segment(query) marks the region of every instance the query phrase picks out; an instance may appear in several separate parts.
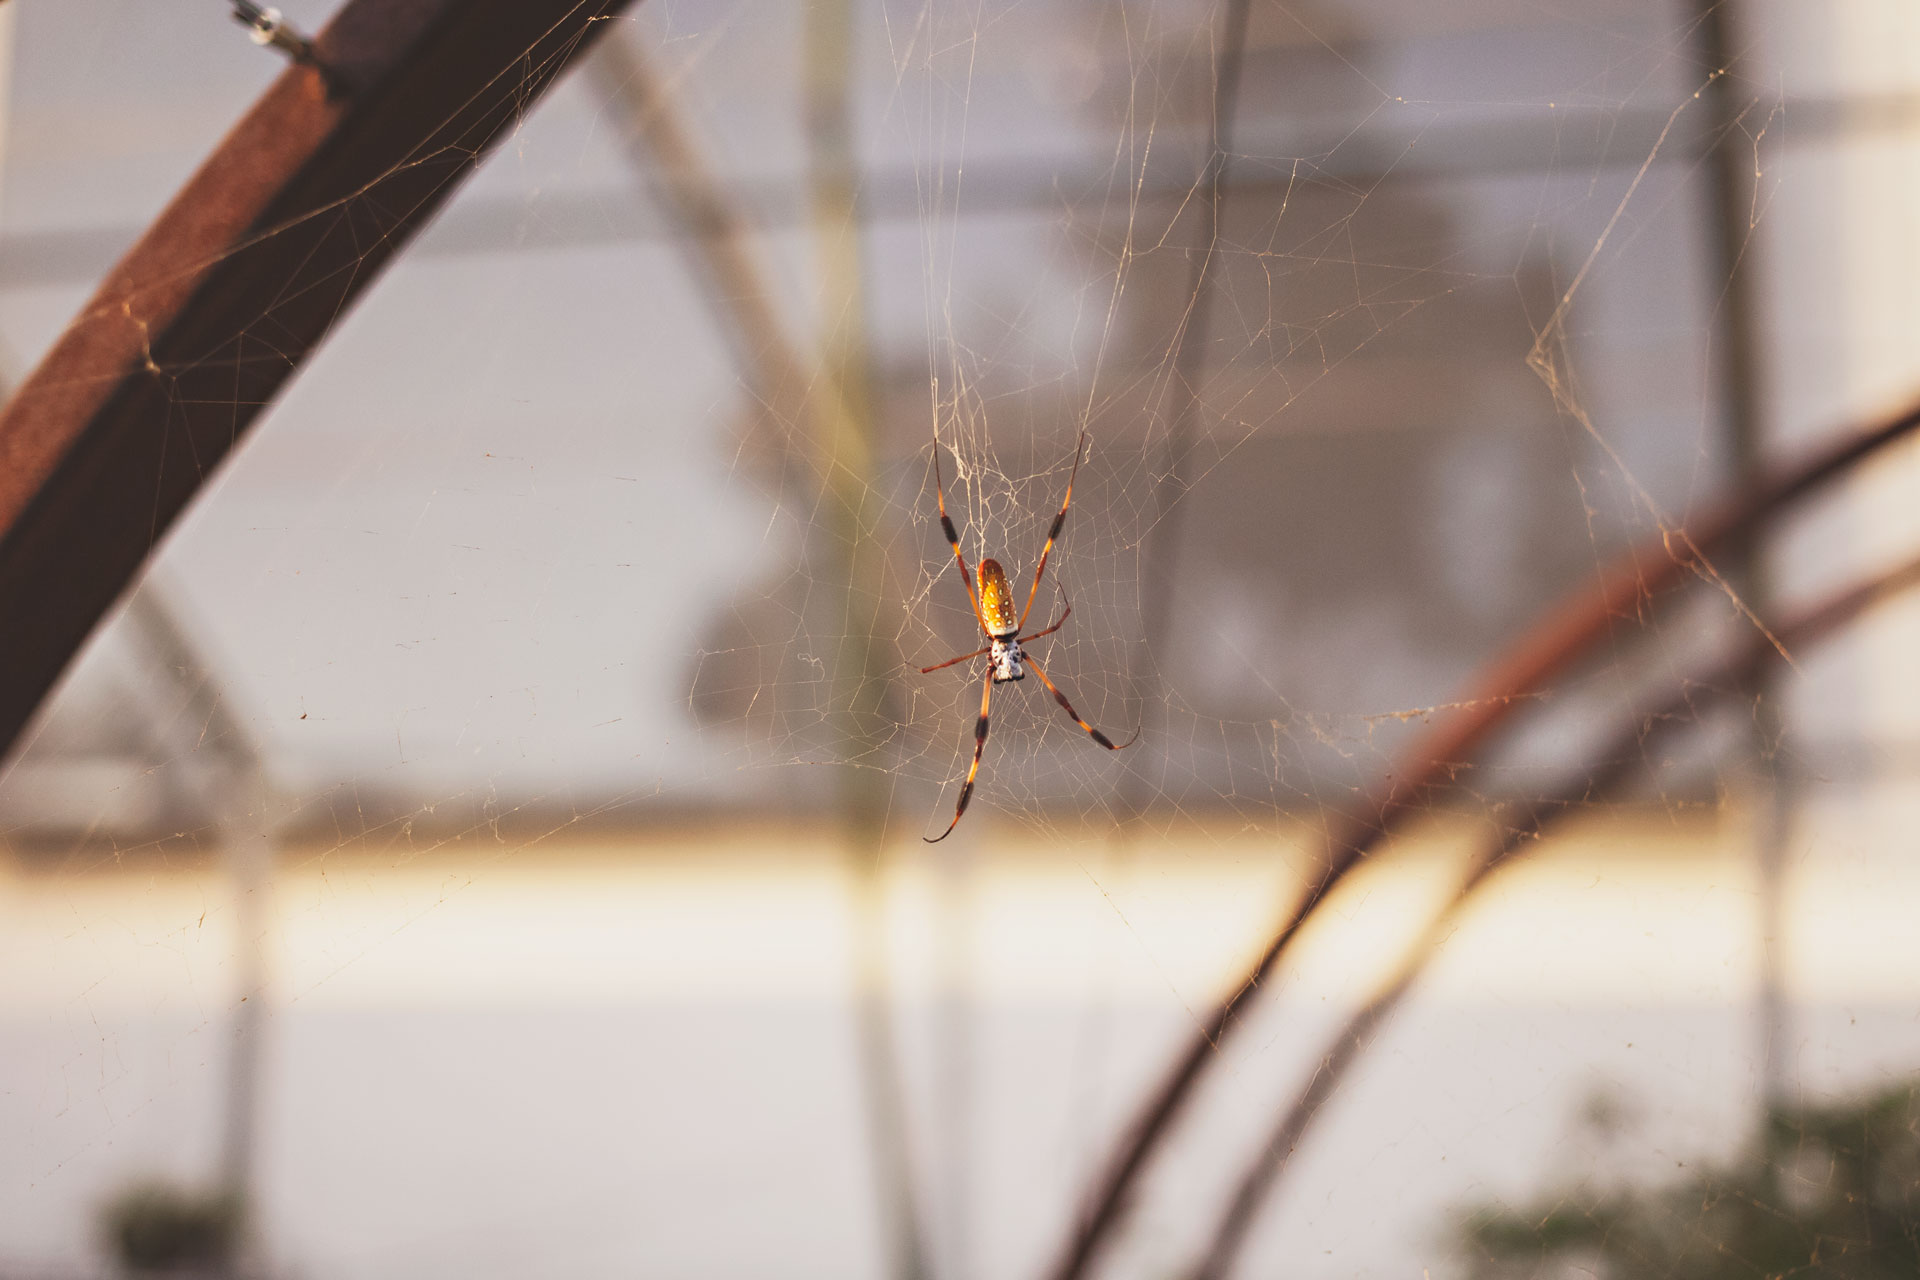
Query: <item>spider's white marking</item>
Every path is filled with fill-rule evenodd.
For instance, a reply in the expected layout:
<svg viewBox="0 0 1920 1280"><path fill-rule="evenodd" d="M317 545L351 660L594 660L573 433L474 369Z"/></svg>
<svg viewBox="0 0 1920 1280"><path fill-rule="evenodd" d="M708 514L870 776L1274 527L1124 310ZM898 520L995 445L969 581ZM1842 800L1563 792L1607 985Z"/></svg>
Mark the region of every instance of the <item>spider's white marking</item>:
<svg viewBox="0 0 1920 1280"><path fill-rule="evenodd" d="M1017 639L992 638L990 642L990 659L993 669L993 682L999 683L1023 680L1026 674L1023 664L1024 656Z"/></svg>

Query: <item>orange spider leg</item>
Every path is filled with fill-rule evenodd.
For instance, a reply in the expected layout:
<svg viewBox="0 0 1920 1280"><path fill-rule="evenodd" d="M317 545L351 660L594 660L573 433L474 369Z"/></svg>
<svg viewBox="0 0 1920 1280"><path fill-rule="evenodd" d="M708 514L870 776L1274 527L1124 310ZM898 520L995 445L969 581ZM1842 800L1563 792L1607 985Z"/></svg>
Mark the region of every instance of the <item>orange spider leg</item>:
<svg viewBox="0 0 1920 1280"><path fill-rule="evenodd" d="M932 666L919 669L922 674L928 674L957 664L990 652L991 646L960 656Z"/></svg>
<svg viewBox="0 0 1920 1280"><path fill-rule="evenodd" d="M1131 745L1139 737L1139 730L1125 742L1116 744L1100 731L1092 726L1078 714L1065 696L1035 663L1029 660L1024 665L1038 677L1071 718L1100 745L1110 750L1119 750Z"/></svg>
<svg viewBox="0 0 1920 1280"><path fill-rule="evenodd" d="M1070 602L1059 619L1043 630L1028 636L1019 637L1019 642L1023 645L1052 634L1060 629L1071 614L1071 607Z"/></svg>
<svg viewBox="0 0 1920 1280"><path fill-rule="evenodd" d="M1075 458L1062 506L1051 527L1036 569L1028 600L1021 616L1019 626L1023 628L1034 604L1039 586L1052 548L1063 527L1071 500L1073 484L1084 452L1085 432L1082 431L1077 441Z"/></svg>
<svg viewBox="0 0 1920 1280"><path fill-rule="evenodd" d="M952 549L976 619L984 633L991 635L991 630L987 625L973 582L962 552L957 529L948 515L944 503L944 484L939 462L939 445L936 437L933 452L934 467L936 474L936 490L941 524L943 532Z"/></svg>
<svg viewBox="0 0 1920 1280"><path fill-rule="evenodd" d="M984 682L981 708L975 731L975 745L971 764L959 796L955 814L947 829L938 837L922 839L929 843L935 843L945 839L956 826L968 805L975 783L989 729L989 709L993 684L993 674L990 669Z"/></svg>

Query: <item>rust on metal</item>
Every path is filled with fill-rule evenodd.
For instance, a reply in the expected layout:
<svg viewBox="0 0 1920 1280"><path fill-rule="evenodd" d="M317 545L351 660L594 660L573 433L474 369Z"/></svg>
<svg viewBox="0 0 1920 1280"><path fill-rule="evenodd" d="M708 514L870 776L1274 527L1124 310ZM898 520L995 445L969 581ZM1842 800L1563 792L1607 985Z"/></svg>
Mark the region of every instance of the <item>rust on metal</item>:
<svg viewBox="0 0 1920 1280"><path fill-rule="evenodd" d="M0 749L9 747L74 653L182 510L334 325L485 154L629 0L350 0L313 43L313 62L290 66L244 116L120 263L0 413Z"/></svg>

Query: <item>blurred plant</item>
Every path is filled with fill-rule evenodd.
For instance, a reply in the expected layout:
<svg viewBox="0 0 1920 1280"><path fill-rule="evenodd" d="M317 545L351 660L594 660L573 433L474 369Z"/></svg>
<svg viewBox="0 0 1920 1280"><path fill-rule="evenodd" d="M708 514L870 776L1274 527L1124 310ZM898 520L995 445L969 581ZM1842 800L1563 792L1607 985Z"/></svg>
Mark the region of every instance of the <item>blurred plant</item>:
<svg viewBox="0 0 1920 1280"><path fill-rule="evenodd" d="M101 1212L109 1245L116 1262L132 1272L230 1272L241 1239L244 1211L242 1198L226 1191L199 1191L161 1180L151 1180L134 1185L111 1200Z"/></svg>
<svg viewBox="0 0 1920 1280"><path fill-rule="evenodd" d="M1597 1196L1585 1188L1564 1189L1520 1207L1483 1206L1465 1213L1459 1233L1475 1259L1467 1274L1477 1280L1545 1280L1573 1276L1610 1280L1656 1275L1674 1280L1726 1280L1792 1276L1806 1280L1879 1280L1920 1275L1920 1077L1895 1086L1823 1107L1780 1107L1770 1110L1765 1137L1739 1161L1659 1189L1629 1189Z"/></svg>

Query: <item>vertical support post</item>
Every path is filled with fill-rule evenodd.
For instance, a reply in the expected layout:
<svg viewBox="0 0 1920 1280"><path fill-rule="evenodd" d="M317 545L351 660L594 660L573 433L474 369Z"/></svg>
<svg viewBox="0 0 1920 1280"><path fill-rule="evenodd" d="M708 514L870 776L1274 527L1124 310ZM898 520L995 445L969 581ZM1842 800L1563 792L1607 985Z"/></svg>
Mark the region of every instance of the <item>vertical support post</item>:
<svg viewBox="0 0 1920 1280"><path fill-rule="evenodd" d="M821 546L845 587L832 693L843 761L839 807L849 873L855 887L856 1018L878 1198L888 1252L888 1273L900 1280L919 1280L928 1273L886 958L885 838L892 777L863 760L883 745L900 718L890 673L899 663L880 636L886 565L878 541L880 510L877 433L870 390L851 91L857 31L850 0L810 0L805 9L803 76L818 280L823 389L811 401L822 468L828 533Z"/></svg>
<svg viewBox="0 0 1920 1280"><path fill-rule="evenodd" d="M1764 340L1756 304L1754 210L1757 206L1758 162L1745 117L1755 104L1737 92L1736 0L1696 0L1699 45L1711 78L1703 93L1712 119L1706 170L1709 280L1721 288L1714 305L1715 381L1734 486L1743 491L1757 487L1763 474L1765 392L1761 378ZM1765 1117L1789 1099L1788 1016L1784 992L1785 862L1795 803L1795 778L1778 753L1785 730L1779 702L1780 670L1768 664L1754 680L1751 728L1745 735L1747 757L1734 772L1749 814L1759 898L1756 922L1760 965L1756 1007L1763 1137L1772 1131ZM1764 531L1756 527L1736 544L1729 577L1755 617L1771 617L1772 587L1765 559Z"/></svg>
<svg viewBox="0 0 1920 1280"><path fill-rule="evenodd" d="M150 579L134 592L125 619L146 669L141 684L161 707L153 735L162 752L187 773L188 789L218 830L222 857L232 896L234 991L215 1191L237 1210L241 1230L237 1256L227 1262L241 1271L256 1270L257 1230L257 1166L262 1067L270 969L267 944L279 824L278 805L261 750L234 715L204 656L196 647L161 584Z"/></svg>
<svg viewBox="0 0 1920 1280"><path fill-rule="evenodd" d="M1198 184L1206 197L1194 202L1200 248L1191 255L1187 313L1175 338L1165 440L1159 477L1155 484L1153 532L1143 542L1140 595L1142 603L1141 630L1131 664L1131 691L1143 718L1143 737L1151 739L1164 722L1151 723L1165 704L1155 662L1165 653L1178 590L1177 572L1183 527L1180 504L1191 487L1190 457L1195 445L1211 325L1213 295L1222 271L1218 258L1220 224L1231 170L1233 131L1252 0L1224 0L1212 65L1208 149ZM1117 796L1121 825L1127 826L1144 806L1148 781L1138 770L1124 771Z"/></svg>

